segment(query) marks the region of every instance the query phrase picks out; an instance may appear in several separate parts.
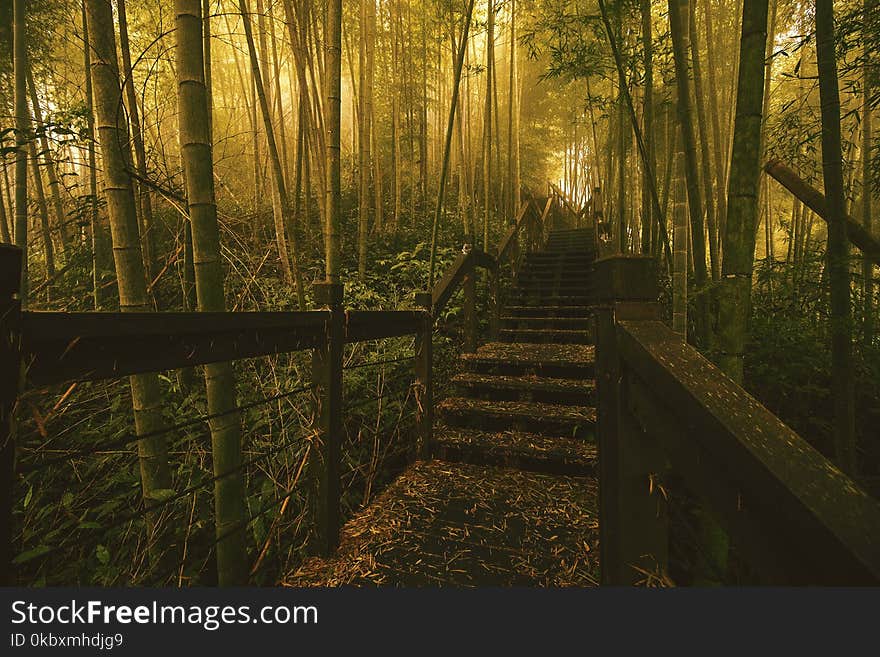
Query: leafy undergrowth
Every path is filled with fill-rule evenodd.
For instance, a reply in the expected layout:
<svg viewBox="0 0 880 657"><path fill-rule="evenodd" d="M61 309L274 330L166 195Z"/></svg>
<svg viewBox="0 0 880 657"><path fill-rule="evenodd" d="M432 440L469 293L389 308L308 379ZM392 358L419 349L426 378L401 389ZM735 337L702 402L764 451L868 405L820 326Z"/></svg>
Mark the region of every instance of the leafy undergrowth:
<svg viewBox="0 0 880 657"><path fill-rule="evenodd" d="M26 391L19 403L19 473L15 488L16 559L18 582L27 585L210 585L216 582L211 445L202 370L160 373L165 424L176 429L166 434L173 487L151 503L147 514L141 494L129 388L126 380L72 383ZM238 404L244 408L242 427L248 561L253 584L273 584L303 558L309 534L307 464L313 406L310 393L311 353L302 352L236 362ZM345 433L341 463L342 509L345 518L357 512L387 485L404 465L414 445L413 342L411 337L365 342L345 348ZM358 279L356 262L349 258L343 260L346 307L363 309L412 308L413 292L427 286L429 245L417 238L428 233L421 227L403 227L396 236L376 236L366 277ZM268 240L244 230L246 223L224 226L227 306L230 310L296 310L296 293L281 277L276 253ZM89 256L79 251L70 254L70 266L49 286L38 287L31 308L76 311L94 310ZM152 292L159 309L182 309L181 286L182 262L173 240L179 237L174 216L161 215L160 252L173 254ZM435 372L438 397L447 388L459 351L460 294L448 306L435 339ZM312 234L306 243L302 266L307 302L312 302L309 282L322 277L320 238ZM112 265L99 268L101 310L116 309ZM460 247L438 248L437 271L442 273L454 259ZM454 232L441 232L441 243L455 244ZM35 261L31 280L41 280L39 264Z"/></svg>

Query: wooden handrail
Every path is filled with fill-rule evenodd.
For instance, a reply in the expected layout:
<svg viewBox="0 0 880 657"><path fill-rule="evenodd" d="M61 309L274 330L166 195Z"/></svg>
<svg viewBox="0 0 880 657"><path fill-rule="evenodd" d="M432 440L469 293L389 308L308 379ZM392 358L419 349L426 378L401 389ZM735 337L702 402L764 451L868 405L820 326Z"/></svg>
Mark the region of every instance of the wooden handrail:
<svg viewBox="0 0 880 657"><path fill-rule="evenodd" d="M467 275L477 268L483 268L493 272L497 270L497 261L489 255L478 249L472 249L468 252L459 254L455 261L446 271L443 276L434 286L431 292L432 302L432 313L435 318L440 315L449 301L461 285Z"/></svg>
<svg viewBox="0 0 880 657"><path fill-rule="evenodd" d="M618 349L628 371L625 381L628 410L649 439L657 441L689 488L709 502L727 531L768 581L780 584L880 584L880 505L785 424L660 321L620 321L617 328Z"/></svg>
<svg viewBox="0 0 880 657"><path fill-rule="evenodd" d="M630 584L644 581L647 572L665 571L668 546L667 497L663 476L669 466L712 512L765 582L776 584L880 584L880 505L786 425L660 321L655 263L648 257L628 257L597 260L600 306L597 311L597 362L599 455L603 495L600 501L601 559L603 584Z"/></svg>
<svg viewBox="0 0 880 657"><path fill-rule="evenodd" d="M26 368L28 382L32 385L45 385L71 380L96 380L276 354L315 348L326 336L326 324L330 317L329 311L318 310L305 312L77 313L49 312L25 312L21 313L22 358ZM416 334L423 311L402 310L398 311L349 311L346 315L344 341L348 343Z"/></svg>
<svg viewBox="0 0 880 657"><path fill-rule="evenodd" d="M531 201L527 200L520 207L513 225L508 230L502 239L498 249L496 259L499 263L505 260L511 247L515 242L515 238L524 224L525 219L527 215L527 211L531 206Z"/></svg>

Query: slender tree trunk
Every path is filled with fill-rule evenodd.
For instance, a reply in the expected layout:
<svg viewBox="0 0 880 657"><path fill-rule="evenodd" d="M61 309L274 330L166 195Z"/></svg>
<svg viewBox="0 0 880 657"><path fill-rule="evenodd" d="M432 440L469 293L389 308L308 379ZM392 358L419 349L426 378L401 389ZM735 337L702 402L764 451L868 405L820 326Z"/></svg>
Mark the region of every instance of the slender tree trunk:
<svg viewBox="0 0 880 657"><path fill-rule="evenodd" d="M770 0L769 9L768 35L765 60L765 72L763 98L764 115L762 121L761 144L761 160L765 160L766 152L766 120L769 113L774 41L778 0ZM769 193L769 176L762 176L759 191L759 208L765 208L765 258L769 263L772 255L772 218L770 214Z"/></svg>
<svg viewBox="0 0 880 657"><path fill-rule="evenodd" d="M242 16L257 95L263 119L273 176L273 180L280 207L275 226L278 249L285 275L294 282L300 310L306 310L305 297L298 260L298 249L287 195L282 166L271 120L271 113L266 95L251 26L246 0L239 0L239 9ZM290 237L291 243L290 256L287 251L287 242L285 238L285 225L291 226Z"/></svg>
<svg viewBox="0 0 880 657"><path fill-rule="evenodd" d="M12 243L12 234L4 196L3 184L0 184L0 241L7 243Z"/></svg>
<svg viewBox="0 0 880 657"><path fill-rule="evenodd" d="M40 230L43 246L43 252L46 269L47 283L47 292L51 301L52 281L56 272L54 250L49 223L48 205L46 200L35 141L31 140L28 144L32 168L32 177L38 214L40 222Z"/></svg>
<svg viewBox="0 0 880 657"><path fill-rule="evenodd" d="M103 250L104 239L99 221L99 217L97 193L97 170L95 146L95 130L91 70L91 49L87 19L85 0L81 4L84 51L85 88L87 121L89 197L89 220L91 243L92 288L94 309L99 310L101 306L100 281L100 275L99 271L106 259Z"/></svg>
<svg viewBox="0 0 880 657"><path fill-rule="evenodd" d="M13 39L14 73L15 136L16 144L15 167L15 214L14 235L15 243L22 251L22 273L20 289L21 308L26 309L28 304L28 219L27 146L30 135L30 119L27 106L26 77L27 56L25 18L25 0L14 0L13 6L14 18Z"/></svg>
<svg viewBox="0 0 880 657"><path fill-rule="evenodd" d="M709 255L712 279L716 282L720 276L720 259L718 253L718 236L713 188L710 167L709 129L707 123L704 101L705 97L704 93L698 35L696 23L696 0L691 0L689 28L690 35L696 110L700 147L701 178L705 197L706 217L708 236Z"/></svg>
<svg viewBox="0 0 880 657"><path fill-rule="evenodd" d="M726 139L722 135L720 126L719 95L717 80L717 63L715 55L715 45L710 7L710 0L704 0L703 5L704 10L703 19L706 36L707 72L709 91L708 99L709 115L711 120L714 164L714 183L717 196L718 234L718 257L720 261L723 257L723 252L721 247L726 221L727 205L723 196L726 172L725 147Z"/></svg>
<svg viewBox="0 0 880 657"><path fill-rule="evenodd" d="M684 163L684 155L681 144L684 140L678 139L679 146L674 155L675 164L673 204L673 256L672 279L673 314L673 330L681 336L683 341L687 341L688 273L688 246L689 242L686 189Z"/></svg>
<svg viewBox="0 0 880 657"><path fill-rule="evenodd" d="M130 154L125 146L129 143L128 126L121 119L118 107L121 92L111 0L86 0L90 44L92 51L91 71L98 139L101 147L102 164L118 285L120 308L123 312L142 312L152 310L148 296L140 245L134 192L130 176L131 164ZM165 426L162 416L162 398L158 375L151 373L129 377L137 436L149 436L138 441L139 460L143 494L148 503L160 499L171 486L165 437L161 433Z"/></svg>
<svg viewBox="0 0 880 657"><path fill-rule="evenodd" d="M391 11L392 71L392 87L391 91L392 97L392 136L391 145L392 149L393 225L395 231L399 227L401 211L402 195L401 190L402 178L401 155L401 122L400 118L401 108L401 90L402 82L400 78L400 30L398 24L398 19L392 7Z"/></svg>
<svg viewBox="0 0 880 657"><path fill-rule="evenodd" d="M849 270L849 244L846 232L845 213L845 196L843 180L840 123L840 106L835 47L833 0L816 0L816 42L822 126L822 153L824 188L828 207L827 257L831 306L831 385L834 407L834 419L833 428L836 462L843 471L851 475L856 475L856 446L854 404L854 383L852 365L852 336Z"/></svg>
<svg viewBox="0 0 880 657"><path fill-rule="evenodd" d="M326 282L339 283L339 267L341 248L341 196L340 173L341 91L341 58L342 0L329 0L326 6L327 10L325 43L326 91L326 155L327 181L326 190L327 196L325 222L325 266Z"/></svg>
<svg viewBox="0 0 880 657"><path fill-rule="evenodd" d="M651 200L651 178L656 170L656 163L654 143L653 90L653 60L651 0L640 0L640 7L642 26L643 64L644 74L643 118L644 145L649 166L642 166L641 241L641 253L646 254L651 253L651 235L656 219L653 213L653 206Z"/></svg>
<svg viewBox="0 0 880 657"><path fill-rule="evenodd" d="M463 32L455 65L452 95L446 133L437 201L432 229L432 237L428 284L427 289L429 290L433 288L436 260L437 238L440 218L442 213L446 181L448 173L452 137L454 125L456 107L458 103L459 90L464 59L474 6L474 0L469 0L463 28Z"/></svg>
<svg viewBox="0 0 880 657"><path fill-rule="evenodd" d="M870 103L871 94L874 88L871 68L866 51L862 72L863 97L862 105L862 222L867 232L871 234L873 219L872 213L873 197L872 162L873 122L873 112ZM875 332L874 288L873 279L874 268L869 258L863 258L862 267L863 293L863 338L866 345L872 344ZM874 13L876 6L876 0L863 0L863 13L866 18ZM862 31L866 34L869 30L866 24Z"/></svg>
<svg viewBox="0 0 880 657"><path fill-rule="evenodd" d="M508 37L509 67L508 74L508 133L507 137L508 147L507 178L508 196L506 213L508 217L515 218L518 207L518 182L516 178L516 151L515 118L517 110L516 75L516 58L517 54L516 41L517 36L516 27L516 15L517 5L516 0L511 0L510 9L511 16L510 21L510 31Z"/></svg>
<svg viewBox="0 0 880 657"><path fill-rule="evenodd" d="M360 0L360 25L361 33L359 57L360 92L359 123L359 175L358 274L363 279L366 273L366 268L369 233L374 205L371 195L372 151L372 105L374 32L375 16L375 0Z"/></svg>
<svg viewBox="0 0 880 657"><path fill-rule="evenodd" d="M484 196L483 213L483 250L488 253L489 245L489 228L491 217L493 199L492 190L492 130L493 122L492 111L494 63L494 31L495 21L494 0L488 0L488 6L486 54L486 88L484 122L483 163L483 192Z"/></svg>
<svg viewBox="0 0 880 657"><path fill-rule="evenodd" d="M126 102L134 150L137 173L141 180L147 180L146 155L132 70L129 43L125 0L117 0L120 35L120 49L123 67L122 71ZM133 181L134 189L138 203L141 240L147 280L152 281L156 270L155 263L155 242L153 228L153 216L151 195L148 185Z"/></svg>
<svg viewBox="0 0 880 657"><path fill-rule="evenodd" d="M35 124L39 130L40 148L44 159L49 188L53 209L63 251L66 252L69 241L69 232L67 228L67 219L61 199L60 184L46 134L41 108L30 62L27 62L27 71L28 83ZM35 160L36 167L39 160Z"/></svg>
<svg viewBox="0 0 880 657"><path fill-rule="evenodd" d="M767 35L768 0L744 0L736 108L736 113L727 197L727 224L724 231L722 276L719 291L719 318L716 339L719 365L734 381L743 382L743 358L750 311L751 285L758 214L758 190L760 171L761 126L763 110L763 83L765 71L764 63Z"/></svg>
<svg viewBox="0 0 880 657"><path fill-rule="evenodd" d="M181 154L186 173L185 179L192 234L196 290L199 310L207 312L225 312L223 271L220 256L220 241L213 181L213 162L210 131L210 112L205 74L206 69L203 48L203 25L200 0L175 0L178 97L179 105ZM236 409L236 382L231 362L205 365L205 374L209 415L216 416L210 422L215 482L214 486L218 581L221 586L242 585L248 581L245 542L245 494L241 450L241 415Z"/></svg>
<svg viewBox="0 0 880 657"><path fill-rule="evenodd" d="M706 344L708 327L708 306L704 288L707 280L705 240L702 203L696 153L696 141L694 133L691 88L691 81L688 64L688 53L690 45L688 0L668 0L670 31L672 39L676 78L678 118L681 129L680 134L684 151L689 213L691 228L691 242L693 246L694 281L699 292L695 301L695 327L696 337L699 343Z"/></svg>

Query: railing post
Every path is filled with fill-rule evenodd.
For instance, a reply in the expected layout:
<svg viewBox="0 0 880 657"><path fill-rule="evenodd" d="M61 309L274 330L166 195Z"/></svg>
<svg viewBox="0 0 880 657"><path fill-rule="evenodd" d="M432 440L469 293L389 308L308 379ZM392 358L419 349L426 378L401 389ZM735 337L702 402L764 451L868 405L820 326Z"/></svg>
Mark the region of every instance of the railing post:
<svg viewBox="0 0 880 657"><path fill-rule="evenodd" d="M499 336L501 306L500 291L500 263L496 263L495 267L489 270L488 276L489 288L489 329L491 340L496 341Z"/></svg>
<svg viewBox="0 0 880 657"><path fill-rule="evenodd" d="M419 331L416 335L415 348L415 398L417 409L416 425L417 429L417 453L419 458L424 459L429 458L433 439L433 392L432 369L432 339L433 329L432 298L430 292L421 292L416 294L415 304L426 311Z"/></svg>
<svg viewBox="0 0 880 657"><path fill-rule="evenodd" d="M18 397L21 374L20 328L21 302L19 297L22 261L22 251L18 247L2 244L0 248L0 586L12 586L14 577L12 563L15 456L15 432L14 413Z"/></svg>
<svg viewBox="0 0 880 657"><path fill-rule="evenodd" d="M622 256L598 260L594 269L598 295L596 367L600 469L600 546L601 582L606 585L633 585L645 582L653 575L665 575L667 564L668 542L666 510L659 478L665 470L665 459L659 447L648 442L628 409L627 389L630 373L621 359L617 343L617 322L621 320L647 320L660 318L659 294L654 262L651 258Z"/></svg>
<svg viewBox="0 0 880 657"><path fill-rule="evenodd" d="M314 542L310 549L316 554L330 555L338 547L340 523L340 464L343 433L343 373L342 369L345 325L343 302L343 284L317 281L314 285L314 294L316 305L330 311L325 339L313 350L312 371L315 404L314 415L315 425L313 451L309 459L313 474Z"/></svg>
<svg viewBox="0 0 880 657"><path fill-rule="evenodd" d="M463 292L464 296L463 303L464 337L464 351L468 353L476 352L477 342L476 288L476 268L474 264L473 250L468 261L469 265L464 277L463 284Z"/></svg>

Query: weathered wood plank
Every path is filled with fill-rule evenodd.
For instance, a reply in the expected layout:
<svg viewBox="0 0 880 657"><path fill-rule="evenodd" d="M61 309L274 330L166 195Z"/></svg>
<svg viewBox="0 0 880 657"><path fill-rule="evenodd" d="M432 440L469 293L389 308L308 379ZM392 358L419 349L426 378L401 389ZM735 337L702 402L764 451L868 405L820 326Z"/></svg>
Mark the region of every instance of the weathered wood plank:
<svg viewBox="0 0 880 657"><path fill-rule="evenodd" d="M419 310L402 310L398 311L350 311L346 312L345 341L349 343L410 335L417 333L421 326L423 311Z"/></svg>
<svg viewBox="0 0 880 657"><path fill-rule="evenodd" d="M92 380L248 358L313 348L324 336L329 313L319 311L308 312L232 313L89 313L27 312L22 314L22 356L30 385L44 385L73 379Z"/></svg>
<svg viewBox="0 0 880 657"><path fill-rule="evenodd" d="M447 270L439 281L434 286L432 293L433 314L435 318L440 315L447 304L464 280L465 276L477 267L481 267L494 272L497 267L497 261L488 254L478 249L473 249L467 253L461 253Z"/></svg>
<svg viewBox="0 0 880 657"><path fill-rule="evenodd" d="M767 556L776 564L791 562L784 575L786 583L859 584L880 584L880 505L785 424L659 321L620 321L617 330L619 352L630 370L645 384L641 388L650 392L658 410L672 415L679 434L701 452L700 467L709 467L724 479L726 489L738 491L737 511L752 516L754 526L774 540L769 542L777 552ZM642 418L643 428L650 433L660 419ZM689 482L700 495L707 490L693 477ZM742 531L740 525L728 522L727 531Z"/></svg>
<svg viewBox="0 0 880 657"><path fill-rule="evenodd" d="M514 222L500 243L496 258L497 262L502 262L507 256L508 252L515 242L515 238L521 228L522 224L526 217L527 210L531 207L530 201L525 201L520 207Z"/></svg>

